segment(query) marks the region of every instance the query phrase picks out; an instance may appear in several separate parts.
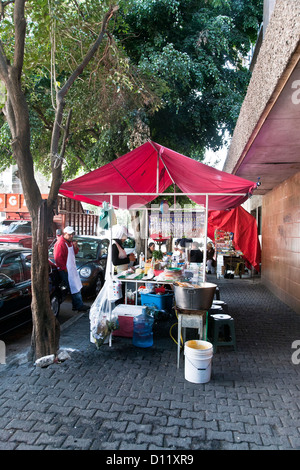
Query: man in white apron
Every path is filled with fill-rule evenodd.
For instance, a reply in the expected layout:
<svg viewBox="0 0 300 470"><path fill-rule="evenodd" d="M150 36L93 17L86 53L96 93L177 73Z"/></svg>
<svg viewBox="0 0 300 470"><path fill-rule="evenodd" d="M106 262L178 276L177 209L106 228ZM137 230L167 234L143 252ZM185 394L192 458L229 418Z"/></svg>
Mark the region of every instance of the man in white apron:
<svg viewBox="0 0 300 470"><path fill-rule="evenodd" d="M76 310L80 312L87 311L89 310L89 306L83 304L81 292L82 285L76 266L75 254L76 255L78 251L77 242L73 240L74 231L72 227L68 226L63 229L63 235L59 237L54 247L54 259L58 269L60 277L66 284L69 288L72 299L72 310Z"/></svg>

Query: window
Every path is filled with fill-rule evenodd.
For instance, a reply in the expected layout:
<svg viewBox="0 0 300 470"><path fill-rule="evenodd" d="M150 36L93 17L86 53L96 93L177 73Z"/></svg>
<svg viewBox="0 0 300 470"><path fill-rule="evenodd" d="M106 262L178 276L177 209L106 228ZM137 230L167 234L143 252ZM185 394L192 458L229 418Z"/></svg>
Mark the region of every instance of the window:
<svg viewBox="0 0 300 470"><path fill-rule="evenodd" d="M10 255L6 256L2 262L1 269L0 267L0 272L4 274L10 278L15 281L16 285L17 284L23 281L23 272L22 261L20 255L21 254L12 254L14 255Z"/></svg>
<svg viewBox="0 0 300 470"><path fill-rule="evenodd" d="M129 249L135 248L135 240L132 238L128 238L123 242L123 246L124 250L126 248L131 248Z"/></svg>
<svg viewBox="0 0 300 470"><path fill-rule="evenodd" d="M24 280L28 280L31 279L31 260L32 256L31 253L24 255L25 266L24 273Z"/></svg>
<svg viewBox="0 0 300 470"><path fill-rule="evenodd" d="M93 240L84 239L76 238L78 245L79 252L77 253L76 257L81 258L90 259L94 259L94 261L97 257L97 254L98 242Z"/></svg>

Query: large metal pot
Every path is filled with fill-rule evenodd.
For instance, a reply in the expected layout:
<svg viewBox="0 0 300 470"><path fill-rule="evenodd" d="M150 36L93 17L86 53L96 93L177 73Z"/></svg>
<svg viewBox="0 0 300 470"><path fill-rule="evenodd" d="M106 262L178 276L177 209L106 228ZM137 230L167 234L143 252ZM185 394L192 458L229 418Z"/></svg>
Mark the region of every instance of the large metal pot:
<svg viewBox="0 0 300 470"><path fill-rule="evenodd" d="M209 310L212 304L214 295L217 285L207 282L197 283L197 287L184 287L177 285L179 284L174 283L174 288L176 307L189 310Z"/></svg>

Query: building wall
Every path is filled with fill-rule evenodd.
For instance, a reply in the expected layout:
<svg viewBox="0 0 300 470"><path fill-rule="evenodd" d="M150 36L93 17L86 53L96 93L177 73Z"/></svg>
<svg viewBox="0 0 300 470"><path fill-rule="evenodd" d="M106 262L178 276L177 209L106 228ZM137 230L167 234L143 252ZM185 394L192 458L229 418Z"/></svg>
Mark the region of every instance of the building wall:
<svg viewBox="0 0 300 470"><path fill-rule="evenodd" d="M295 311L300 314L300 171L293 176L265 195L262 199L262 271L261 275L263 283L278 297Z"/></svg>

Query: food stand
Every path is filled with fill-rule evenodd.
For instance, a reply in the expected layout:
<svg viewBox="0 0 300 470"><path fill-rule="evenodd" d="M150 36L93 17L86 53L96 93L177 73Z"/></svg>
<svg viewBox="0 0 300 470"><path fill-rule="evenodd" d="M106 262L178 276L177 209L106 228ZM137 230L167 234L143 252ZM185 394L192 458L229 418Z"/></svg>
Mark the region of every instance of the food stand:
<svg viewBox="0 0 300 470"><path fill-rule="evenodd" d="M100 168L69 182L63 183L59 191L62 195L91 204L99 206L106 202L113 208L144 210L148 211L148 205L157 198L162 198L166 196L165 190L170 186L174 186L174 191L167 194L174 197L174 206L178 197L187 196L195 203L203 208L203 226L202 230L204 239L203 266L206 266L206 250L208 215L208 210L225 210L237 207L247 200L258 184L216 169L215 169L160 145L152 141L149 141L139 147ZM171 277L167 279L163 276L158 275L146 280L143 272L138 272L139 279L131 278L118 279L118 282L134 281L136 285L147 281L156 283L173 284L178 280ZM110 285L114 280L114 274L110 255L107 261L108 266L105 284ZM201 283L205 283L205 269L201 271ZM148 244L148 226L145 236L145 248ZM110 239L112 243L112 227ZM112 308L108 314L112 314Z"/></svg>
<svg viewBox="0 0 300 470"><path fill-rule="evenodd" d="M215 230L215 245L217 260L217 277L220 277L221 273L225 277L231 277L235 274L240 275L240 278L243 273L244 275L245 265L243 257L243 253L239 250L235 249L234 242L234 233L218 229L219 230Z"/></svg>

